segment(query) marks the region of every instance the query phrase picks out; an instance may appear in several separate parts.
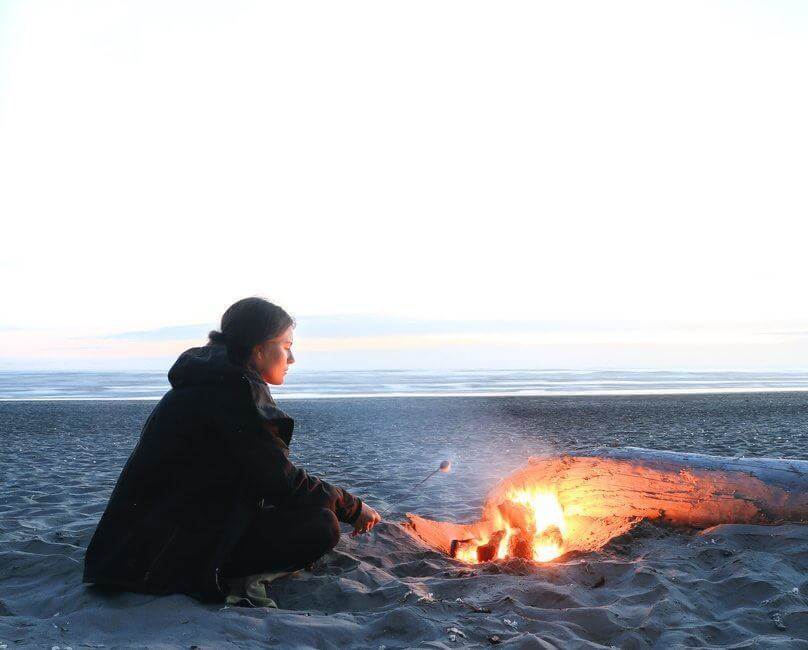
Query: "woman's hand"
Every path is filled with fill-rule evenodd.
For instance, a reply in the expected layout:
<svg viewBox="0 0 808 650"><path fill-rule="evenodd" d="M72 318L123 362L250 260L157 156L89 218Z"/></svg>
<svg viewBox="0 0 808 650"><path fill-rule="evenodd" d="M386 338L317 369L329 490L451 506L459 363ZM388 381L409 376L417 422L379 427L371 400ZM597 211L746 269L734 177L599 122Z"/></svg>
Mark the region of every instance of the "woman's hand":
<svg viewBox="0 0 808 650"><path fill-rule="evenodd" d="M351 536L355 536L369 531L378 523L381 521L380 515L370 506L363 502L359 516L353 525L355 529L351 532Z"/></svg>

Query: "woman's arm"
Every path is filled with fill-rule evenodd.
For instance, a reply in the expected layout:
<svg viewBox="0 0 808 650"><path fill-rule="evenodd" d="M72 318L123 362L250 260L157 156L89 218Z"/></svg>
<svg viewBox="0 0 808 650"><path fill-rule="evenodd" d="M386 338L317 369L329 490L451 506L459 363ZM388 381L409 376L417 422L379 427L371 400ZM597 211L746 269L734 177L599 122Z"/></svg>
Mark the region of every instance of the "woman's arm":
<svg viewBox="0 0 808 650"><path fill-rule="evenodd" d="M218 410L219 416L222 448L225 455L243 471L257 500L264 499L270 503L284 507L321 506L332 510L340 521L351 524L357 520L362 510L362 500L347 491L308 474L305 470L294 465L288 458L288 449L280 437L262 427L257 415L234 408L232 403Z"/></svg>

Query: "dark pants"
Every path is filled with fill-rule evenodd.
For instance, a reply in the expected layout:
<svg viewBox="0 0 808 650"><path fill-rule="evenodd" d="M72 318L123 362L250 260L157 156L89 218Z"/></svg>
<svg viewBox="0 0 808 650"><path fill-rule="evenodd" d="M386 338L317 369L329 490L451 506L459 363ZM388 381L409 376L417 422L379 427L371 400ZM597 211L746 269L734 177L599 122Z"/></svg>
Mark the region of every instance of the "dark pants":
<svg viewBox="0 0 808 650"><path fill-rule="evenodd" d="M272 507L264 507L259 510L254 521L232 551L228 560L222 567L221 574L225 578L242 576L265 572L302 569L335 547L340 537L339 521L331 510L324 508L283 509Z"/></svg>

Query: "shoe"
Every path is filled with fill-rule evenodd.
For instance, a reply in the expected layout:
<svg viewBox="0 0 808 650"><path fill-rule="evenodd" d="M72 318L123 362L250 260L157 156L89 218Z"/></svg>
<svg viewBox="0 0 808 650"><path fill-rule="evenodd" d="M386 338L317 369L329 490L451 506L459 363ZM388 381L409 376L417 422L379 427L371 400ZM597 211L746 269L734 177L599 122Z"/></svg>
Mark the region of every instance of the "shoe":
<svg viewBox="0 0 808 650"><path fill-rule="evenodd" d="M277 579L298 572L296 571L281 571L279 572L268 572L227 579L229 592L225 599L227 605L254 607L261 607L278 608L277 602L269 596L269 584Z"/></svg>

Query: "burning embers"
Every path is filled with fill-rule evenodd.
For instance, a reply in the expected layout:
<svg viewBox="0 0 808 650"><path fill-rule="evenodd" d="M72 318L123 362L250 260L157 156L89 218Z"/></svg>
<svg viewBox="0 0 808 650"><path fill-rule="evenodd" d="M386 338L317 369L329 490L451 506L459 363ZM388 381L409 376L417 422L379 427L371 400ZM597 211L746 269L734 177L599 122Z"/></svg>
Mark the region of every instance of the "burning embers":
<svg viewBox="0 0 808 650"><path fill-rule="evenodd" d="M564 539L566 532L566 523L562 507L555 492L539 485L509 489L493 510L493 532L480 538L451 540L450 554L455 558L473 564L492 560L516 557L539 562L545 562L553 559L564 553Z"/></svg>

